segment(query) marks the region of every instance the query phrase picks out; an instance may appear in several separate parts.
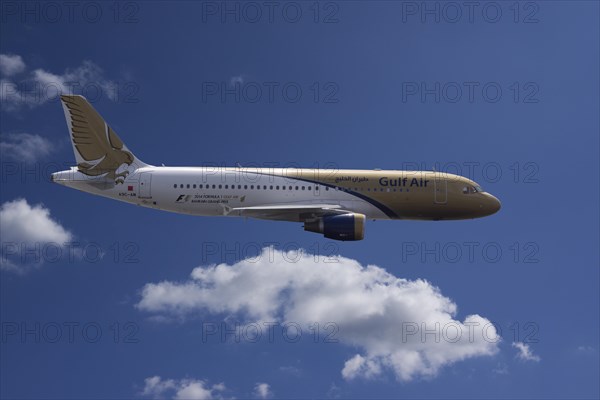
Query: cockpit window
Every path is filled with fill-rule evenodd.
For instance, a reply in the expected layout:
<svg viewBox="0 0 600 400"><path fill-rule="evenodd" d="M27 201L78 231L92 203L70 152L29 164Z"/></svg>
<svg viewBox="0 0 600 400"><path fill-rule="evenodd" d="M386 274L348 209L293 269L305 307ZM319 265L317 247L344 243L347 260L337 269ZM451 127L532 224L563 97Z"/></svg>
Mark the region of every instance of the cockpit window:
<svg viewBox="0 0 600 400"><path fill-rule="evenodd" d="M467 186L463 187L462 192L465 194L471 194L476 193L483 192L483 190L481 186L477 185L478 186Z"/></svg>

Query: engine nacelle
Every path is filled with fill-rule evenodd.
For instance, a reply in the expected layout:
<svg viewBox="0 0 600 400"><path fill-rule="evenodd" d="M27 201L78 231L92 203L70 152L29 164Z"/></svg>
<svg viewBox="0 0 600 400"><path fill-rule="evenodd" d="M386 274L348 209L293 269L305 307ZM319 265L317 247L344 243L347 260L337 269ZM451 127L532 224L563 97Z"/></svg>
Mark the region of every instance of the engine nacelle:
<svg viewBox="0 0 600 400"><path fill-rule="evenodd" d="M307 231L319 233L323 234L326 238L343 241L353 241L362 240L364 237L364 227L366 218L365 215L356 213L346 213L348 214L327 215L313 221L306 221L303 228Z"/></svg>

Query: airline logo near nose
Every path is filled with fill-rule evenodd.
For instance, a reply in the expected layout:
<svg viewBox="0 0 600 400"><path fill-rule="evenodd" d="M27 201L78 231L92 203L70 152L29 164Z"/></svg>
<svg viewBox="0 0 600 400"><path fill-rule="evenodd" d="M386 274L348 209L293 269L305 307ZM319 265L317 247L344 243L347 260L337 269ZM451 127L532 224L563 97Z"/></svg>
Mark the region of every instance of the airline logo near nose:
<svg viewBox="0 0 600 400"><path fill-rule="evenodd" d="M388 187L426 187L430 180L425 179L421 178L413 178L409 180L408 178L400 178L390 179L387 177L382 177L379 179L379 183L381 186Z"/></svg>

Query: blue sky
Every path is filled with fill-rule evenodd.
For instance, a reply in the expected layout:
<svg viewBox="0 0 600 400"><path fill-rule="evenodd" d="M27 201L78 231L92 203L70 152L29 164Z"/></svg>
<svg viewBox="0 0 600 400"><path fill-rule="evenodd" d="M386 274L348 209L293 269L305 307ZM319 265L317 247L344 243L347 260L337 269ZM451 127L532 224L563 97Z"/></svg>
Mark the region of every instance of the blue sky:
<svg viewBox="0 0 600 400"><path fill-rule="evenodd" d="M599 16L598 2L486 2L474 9L455 3L394 2L275 2L272 16L265 4L228 2L230 13L221 14L222 2L133 2L89 2L70 11L62 2L54 9L39 3L3 2L0 29L2 180L1 360L0 393L5 398L70 398L235 397L448 398L599 397L599 331ZM155 165L333 166L337 168L438 169L471 177L502 201L502 211L481 220L449 222L369 221L365 241L341 243L302 231L298 224L223 218L201 218L158 212L73 191L48 182L48 174L74 162L63 113L53 90L70 91L85 94L140 159ZM493 322L501 341L478 341L461 353L448 343L402 343L402 324L408 316L452 308L443 316L462 323L472 314ZM362 292L360 284L376 279L367 265L380 267L386 279L400 279L406 292L383 292L408 308L405 314L385 310L377 323L347 315L353 289L340 283L355 271L361 311L382 299ZM211 297L184 308L185 295L166 305L151 289L194 287L193 269L214 264L239 275L240 286L215 285ZM221 340L219 334L202 339L208 330L269 320L304 326L300 341L292 343L275 327L273 340ZM306 323L319 321L317 311L334 308L337 343L325 343L323 331L315 344ZM259 304L267 284L284 286L286 295L268 299L279 310L272 315L261 314L267 306ZM301 248L309 255L285 274L269 273L292 264L284 251ZM292 296L323 296L326 287L331 300L316 308ZM429 369L410 364L408 350L428 355ZM275 259L244 260L271 245ZM237 295L255 302L245 309L232 303ZM260 281L243 279L252 269L266 277ZM300 281L311 276L321 285L315 289ZM366 360L352 374L349 361ZM15 253L14 244L30 250Z"/></svg>

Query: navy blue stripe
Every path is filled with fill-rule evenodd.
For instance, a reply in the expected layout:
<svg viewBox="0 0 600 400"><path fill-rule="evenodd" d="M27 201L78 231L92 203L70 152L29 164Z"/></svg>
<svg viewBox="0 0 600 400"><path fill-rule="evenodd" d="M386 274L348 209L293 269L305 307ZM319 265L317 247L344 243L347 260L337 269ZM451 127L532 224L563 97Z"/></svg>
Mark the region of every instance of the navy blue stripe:
<svg viewBox="0 0 600 400"><path fill-rule="evenodd" d="M343 191L370 203L391 218L396 219L400 217L392 210L388 207L381 203L363 194L350 190L343 189ZM332 188L341 187L334 185L308 179L302 178L292 178L285 176L279 175L260 172L254 172L257 174L271 176L279 177L298 180L320 185Z"/></svg>

